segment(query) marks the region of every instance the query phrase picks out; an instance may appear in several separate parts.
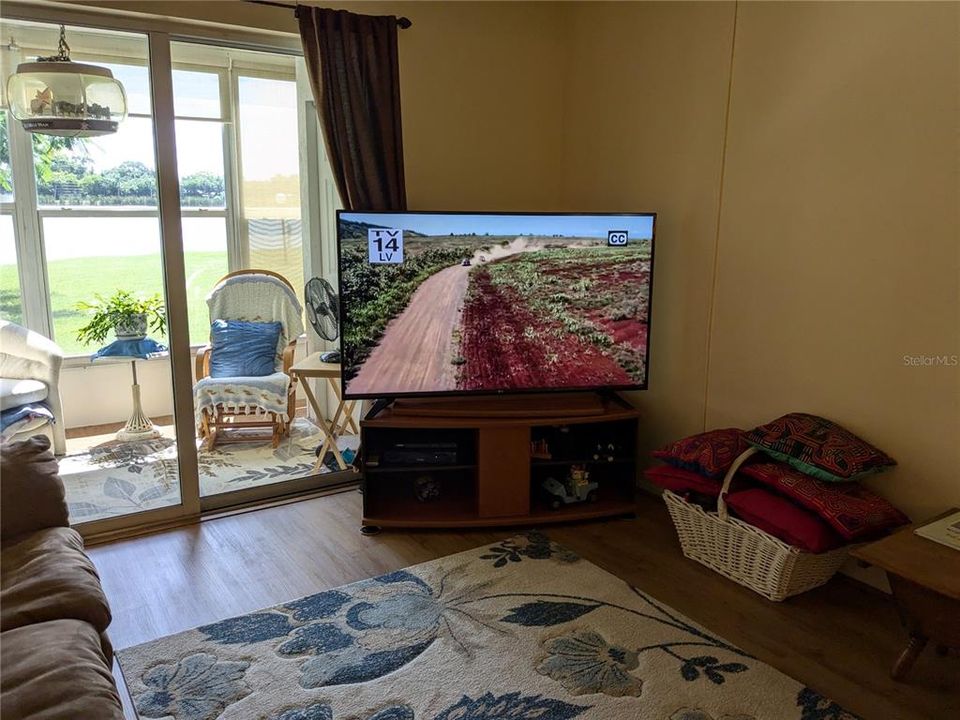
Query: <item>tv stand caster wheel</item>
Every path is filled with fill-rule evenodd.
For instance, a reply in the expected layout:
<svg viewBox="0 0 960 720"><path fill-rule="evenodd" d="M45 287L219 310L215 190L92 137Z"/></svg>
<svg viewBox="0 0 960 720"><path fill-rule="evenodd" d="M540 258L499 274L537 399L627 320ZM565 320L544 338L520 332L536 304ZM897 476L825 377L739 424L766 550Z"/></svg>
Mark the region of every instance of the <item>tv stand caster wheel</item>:
<svg viewBox="0 0 960 720"><path fill-rule="evenodd" d="M361 534L367 536L373 536L377 535L381 533L381 527L374 525L363 525L360 529Z"/></svg>

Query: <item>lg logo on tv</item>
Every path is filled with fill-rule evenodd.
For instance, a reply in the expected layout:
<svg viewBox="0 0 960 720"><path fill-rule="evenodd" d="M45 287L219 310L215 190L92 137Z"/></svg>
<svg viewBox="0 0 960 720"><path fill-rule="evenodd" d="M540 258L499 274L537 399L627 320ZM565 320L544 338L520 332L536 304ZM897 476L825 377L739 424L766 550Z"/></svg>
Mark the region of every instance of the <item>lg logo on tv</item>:
<svg viewBox="0 0 960 720"><path fill-rule="evenodd" d="M628 243L628 231L612 230L608 232L608 246L626 246Z"/></svg>

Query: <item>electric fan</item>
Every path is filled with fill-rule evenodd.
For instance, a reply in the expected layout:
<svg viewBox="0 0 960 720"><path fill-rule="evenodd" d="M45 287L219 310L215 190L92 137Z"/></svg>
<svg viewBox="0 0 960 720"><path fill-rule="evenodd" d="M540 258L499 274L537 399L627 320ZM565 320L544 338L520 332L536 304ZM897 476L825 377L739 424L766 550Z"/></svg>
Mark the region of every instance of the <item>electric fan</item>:
<svg viewBox="0 0 960 720"><path fill-rule="evenodd" d="M337 339L339 334L339 301L336 293L328 281L319 277L313 277L305 284L304 295L308 319L318 336L328 341L333 341ZM340 362L340 353L336 351L328 351L321 354L321 359L325 362Z"/></svg>

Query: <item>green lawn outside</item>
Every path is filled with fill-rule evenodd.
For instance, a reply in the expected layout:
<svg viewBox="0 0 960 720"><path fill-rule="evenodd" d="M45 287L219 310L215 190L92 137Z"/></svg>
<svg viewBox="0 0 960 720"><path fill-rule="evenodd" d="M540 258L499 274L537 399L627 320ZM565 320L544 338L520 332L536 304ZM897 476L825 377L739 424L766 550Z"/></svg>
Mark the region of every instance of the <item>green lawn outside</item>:
<svg viewBox="0 0 960 720"><path fill-rule="evenodd" d="M56 341L68 355L89 354L97 350L95 346L84 347L76 341L76 331L86 323L86 314L75 308L77 301L92 300L95 292L107 296L119 289L126 289L138 294L150 295L156 292L163 294L163 288L160 255L123 257L81 258L48 262L49 280ZM185 258L191 344L205 343L209 335L209 322L205 298L216 282L229 271L226 252L187 252ZM18 322L16 314L9 311L11 297L18 293L16 267L12 265L0 265L0 296L3 300L4 316ZM166 343L166 338L154 338Z"/></svg>

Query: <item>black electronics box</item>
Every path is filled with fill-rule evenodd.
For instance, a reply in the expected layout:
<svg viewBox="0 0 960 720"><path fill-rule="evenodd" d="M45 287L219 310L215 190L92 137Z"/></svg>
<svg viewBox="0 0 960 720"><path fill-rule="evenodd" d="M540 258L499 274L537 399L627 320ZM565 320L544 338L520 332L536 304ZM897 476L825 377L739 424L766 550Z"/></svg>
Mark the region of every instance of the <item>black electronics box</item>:
<svg viewBox="0 0 960 720"><path fill-rule="evenodd" d="M456 443L450 442L438 442L434 443L396 443L391 447L383 452L382 459L383 465L452 465L457 464L458 456L458 448Z"/></svg>

